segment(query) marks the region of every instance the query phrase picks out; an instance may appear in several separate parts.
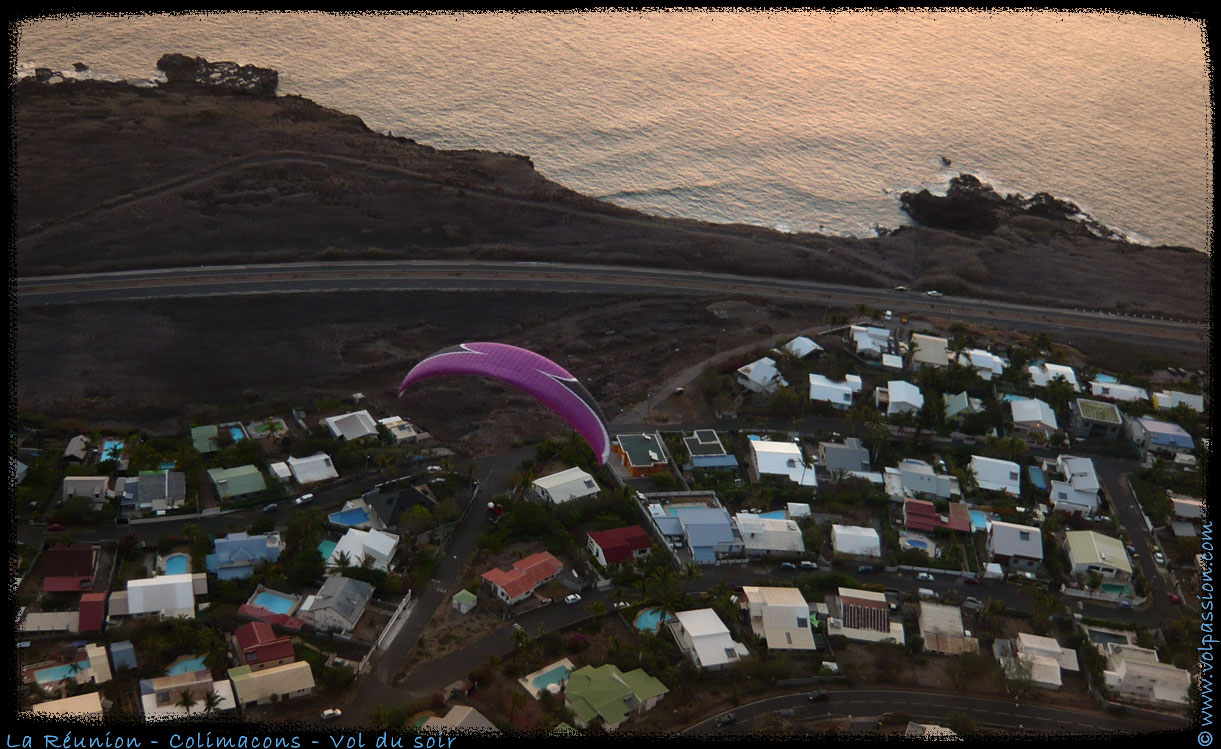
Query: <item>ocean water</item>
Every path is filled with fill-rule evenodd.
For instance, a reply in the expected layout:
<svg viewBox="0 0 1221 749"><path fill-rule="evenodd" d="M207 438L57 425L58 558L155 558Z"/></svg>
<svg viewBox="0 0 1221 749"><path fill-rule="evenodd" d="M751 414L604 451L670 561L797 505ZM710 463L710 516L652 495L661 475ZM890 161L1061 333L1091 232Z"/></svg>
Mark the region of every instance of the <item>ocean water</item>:
<svg viewBox="0 0 1221 749"><path fill-rule="evenodd" d="M1026 12L668 12L354 15L311 13L224 13L201 15L63 16L23 21L17 28L17 74L28 74L35 64L63 71L79 60L91 66L90 74L137 80L153 76L157 58L168 51L276 68L281 89L361 117L370 127L443 148L475 148L526 154L543 174L573 189L653 214L855 236L906 223L896 193L925 186L939 192L959 170L974 173L1004 192L1052 192L1138 242L1210 249L1212 181L1211 124L1203 32L1200 21L1129 14Z"/></svg>

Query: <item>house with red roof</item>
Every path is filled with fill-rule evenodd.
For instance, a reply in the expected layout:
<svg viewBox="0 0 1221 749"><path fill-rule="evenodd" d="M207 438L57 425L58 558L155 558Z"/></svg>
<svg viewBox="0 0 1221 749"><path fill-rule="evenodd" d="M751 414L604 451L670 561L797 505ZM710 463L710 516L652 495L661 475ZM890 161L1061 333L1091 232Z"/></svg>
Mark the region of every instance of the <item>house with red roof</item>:
<svg viewBox="0 0 1221 749"><path fill-rule="evenodd" d="M277 636L270 624L260 621L246 623L234 631L232 638L235 651L241 664L248 666L255 671L291 663L295 661L295 653L290 636Z"/></svg>
<svg viewBox="0 0 1221 749"><path fill-rule="evenodd" d="M971 520L969 507L964 503L958 502L950 503L948 515L942 515L937 512L933 502L905 497L903 507L904 527L908 530L930 533L939 528L966 533L971 530Z"/></svg>
<svg viewBox="0 0 1221 749"><path fill-rule="evenodd" d="M588 534L588 548L591 555L604 567L631 562L647 555L652 547L653 541L648 532L638 525L634 525L601 531L596 531Z"/></svg>
<svg viewBox="0 0 1221 749"><path fill-rule="evenodd" d="M78 615L78 626L77 631L82 633L102 631L105 623L107 593L87 593L82 595Z"/></svg>
<svg viewBox="0 0 1221 749"><path fill-rule="evenodd" d="M247 603L239 606L236 613L241 618L267 623L291 632L299 632L305 624L304 620L287 614L276 613L257 605Z"/></svg>
<svg viewBox="0 0 1221 749"><path fill-rule="evenodd" d="M541 585L558 577L565 567L562 562L548 552L539 552L516 562L509 570L491 569L481 576L502 602L511 605L526 599Z"/></svg>
<svg viewBox="0 0 1221 749"><path fill-rule="evenodd" d="M60 544L47 549L42 553L43 592L51 593L74 592L78 593L92 590L99 553L99 547L95 545L79 544L69 546Z"/></svg>

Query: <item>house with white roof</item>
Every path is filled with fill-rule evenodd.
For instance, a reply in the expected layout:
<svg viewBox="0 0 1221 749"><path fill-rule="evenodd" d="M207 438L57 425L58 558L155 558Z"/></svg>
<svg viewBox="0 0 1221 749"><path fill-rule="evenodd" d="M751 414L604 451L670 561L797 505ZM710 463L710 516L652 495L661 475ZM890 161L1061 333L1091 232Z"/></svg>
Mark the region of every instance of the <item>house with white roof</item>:
<svg viewBox="0 0 1221 749"><path fill-rule="evenodd" d="M1149 400L1148 392L1141 388L1118 383L1095 380L1090 383L1091 393L1095 397L1116 401L1128 402L1142 400Z"/></svg>
<svg viewBox="0 0 1221 749"><path fill-rule="evenodd" d="M95 691L75 696L38 703L31 706L30 713L36 715L46 715L66 719L74 719L104 716L100 693Z"/></svg>
<svg viewBox="0 0 1221 749"><path fill-rule="evenodd" d="M1203 502L1198 498L1190 497L1171 493L1170 497L1175 517L1183 519L1196 520L1204 519Z"/></svg>
<svg viewBox="0 0 1221 749"><path fill-rule="evenodd" d="M1029 667L1032 681L1035 685L1045 689L1059 689L1062 684L1061 670L1075 672L1079 670L1076 651L1061 647L1055 639L1020 632L1012 642L1012 657L1003 663L1010 678L1016 675L1017 665L1015 661L1019 660Z"/></svg>
<svg viewBox="0 0 1221 749"><path fill-rule="evenodd" d="M1119 697L1155 705L1181 708L1189 706L1189 691L1192 677L1189 672L1160 661L1155 650L1119 643L1106 643L1102 649L1107 661L1103 676L1107 689Z"/></svg>
<svg viewBox="0 0 1221 749"><path fill-rule="evenodd" d="M1081 389L1076 377L1075 371L1069 366L1046 363L1030 364L1027 368L1034 386L1039 387L1045 387L1056 379L1062 378L1070 384L1075 392L1080 392Z"/></svg>
<svg viewBox="0 0 1221 749"><path fill-rule="evenodd" d="M203 699L209 693L213 693L218 699L216 710L224 713L237 707L230 679L213 680L207 668L178 674L140 680L139 685L141 706L146 720L158 720L184 717L203 713L207 710ZM183 692L188 692L197 701L189 708L178 704Z"/></svg>
<svg viewBox="0 0 1221 749"><path fill-rule="evenodd" d="M325 418L323 421L334 438L342 438L346 442L372 437L376 439L378 435L377 423L366 409L337 416Z"/></svg>
<svg viewBox="0 0 1221 749"><path fill-rule="evenodd" d="M913 384L903 381L891 380L885 388L876 388L874 392L876 404L880 410L885 402L887 416L892 416L904 413L914 413L923 408L924 398L919 388Z"/></svg>
<svg viewBox="0 0 1221 749"><path fill-rule="evenodd" d="M1132 575L1132 568L1122 541L1091 531L1070 531L1065 534L1066 544L1072 574L1086 576L1095 572L1104 578L1126 580Z"/></svg>
<svg viewBox="0 0 1221 749"><path fill-rule="evenodd" d="M1045 438L1050 438L1058 429L1058 424L1055 412L1049 404L1039 399L1030 398L1028 399L1012 401L1010 404L1015 431L1020 435L1027 436L1034 434L1040 434Z"/></svg>
<svg viewBox="0 0 1221 749"><path fill-rule="evenodd" d="M1161 391L1153 394L1152 399L1153 405L1160 410L1170 410L1179 405L1184 405L1196 412L1204 412L1204 399L1202 395L1186 393L1177 391Z"/></svg>
<svg viewBox="0 0 1221 749"><path fill-rule="evenodd" d="M753 480L758 481L762 476L771 475L783 476L801 486L817 487L814 465L806 460L800 446L792 442L749 439L750 455L750 469Z"/></svg>
<svg viewBox="0 0 1221 749"><path fill-rule="evenodd" d="M802 336L798 336L784 345L782 350L798 358L804 358L815 352L821 352L825 349L808 337Z"/></svg>
<svg viewBox="0 0 1221 749"><path fill-rule="evenodd" d="M769 650L814 650L815 646L810 619L810 607L798 588L742 586L743 607L748 611L753 634L766 640Z"/></svg>
<svg viewBox="0 0 1221 749"><path fill-rule="evenodd" d="M207 593L206 573L185 573L127 581L125 594L111 594L109 611L111 615L127 615L158 614L164 618L182 616L193 619L195 615L195 596L197 592ZM116 607L116 597L123 602ZM196 590L202 586L202 591Z"/></svg>
<svg viewBox="0 0 1221 749"><path fill-rule="evenodd" d="M1054 510L1092 517L1098 510L1101 487L1093 462L1087 458L1059 455L1056 462L1057 469L1063 478L1059 480L1052 480L1050 486L1050 499Z"/></svg>
<svg viewBox="0 0 1221 749"><path fill-rule="evenodd" d="M834 407L844 411L852 406L854 393L859 393L863 386L861 378L857 375L846 375L844 382L834 382L820 374L809 374L810 390L810 400L830 403Z"/></svg>
<svg viewBox="0 0 1221 749"><path fill-rule="evenodd" d="M718 669L738 661L749 653L745 645L734 641L728 629L711 608L677 612L667 625L681 650L690 657L696 666L705 669Z"/></svg>
<svg viewBox="0 0 1221 749"><path fill-rule="evenodd" d="M254 671L249 664L229 669L228 674L232 682L238 703L244 708L251 705L274 704L282 701L312 694L315 687L315 682L310 665L307 661L302 660Z"/></svg>
<svg viewBox="0 0 1221 749"><path fill-rule="evenodd" d="M327 565L337 565L342 555L346 555L351 565L357 567L361 566L365 558L371 559L374 568L387 571L399 542L399 536L375 529L366 530L351 528L342 537L327 560Z"/></svg>
<svg viewBox="0 0 1221 749"><path fill-rule="evenodd" d="M809 504L805 503L798 503L788 502L786 509L787 514L790 519L795 519L799 517L806 517L811 515L811 509Z"/></svg>
<svg viewBox="0 0 1221 749"><path fill-rule="evenodd" d="M1020 466L1015 462L972 455L971 468L974 474L976 485L981 489L991 491L1003 491L1015 497L1020 496Z"/></svg>
<svg viewBox="0 0 1221 749"><path fill-rule="evenodd" d="M836 553L860 557L881 558L881 547L880 536L875 529L868 527L833 524L832 529L832 536L833 548Z"/></svg>
<svg viewBox="0 0 1221 749"><path fill-rule="evenodd" d="M737 382L751 392L760 393L772 393L789 384L778 371L775 361L769 357L765 357L737 369Z"/></svg>
<svg viewBox="0 0 1221 749"><path fill-rule="evenodd" d="M953 476L935 473L931 465L924 461L910 458L900 461L897 467L885 467L884 472L884 484L889 496L899 498L906 496L920 497L928 496L946 499L960 494L958 479Z"/></svg>
<svg viewBox="0 0 1221 749"><path fill-rule="evenodd" d="M918 367L922 366L945 367L949 362L949 356L947 352L948 340L944 338L922 334L915 333L911 334L912 361L912 367Z"/></svg>
<svg viewBox="0 0 1221 749"><path fill-rule="evenodd" d="M311 456L300 459L289 457L286 462L295 481L300 486L338 478L338 474L329 456L322 451Z"/></svg>
<svg viewBox="0 0 1221 749"><path fill-rule="evenodd" d="M1036 571L1043 559L1043 542L1040 528L998 521L990 521L988 526L986 546L989 561L1011 570L1024 571Z"/></svg>
<svg viewBox="0 0 1221 749"><path fill-rule="evenodd" d="M986 381L990 381L995 378L1000 377L1009 365L1009 361L988 351L974 348L962 351L958 357L958 363L962 366L974 369L979 376Z"/></svg>
<svg viewBox="0 0 1221 749"><path fill-rule="evenodd" d="M968 652L978 652L978 641L965 630L962 620L962 611L960 607L922 601L919 604L919 631L924 644L924 651L950 655L956 655Z"/></svg>
<svg viewBox="0 0 1221 749"><path fill-rule="evenodd" d="M852 640L871 642L893 642L899 644L906 643L902 621L891 621L889 617L889 606L883 593L840 587L835 595L827 595L828 615L828 635L841 635Z"/></svg>
<svg viewBox="0 0 1221 749"><path fill-rule="evenodd" d="M889 353L891 346L891 333L888 329L869 326L850 325L850 337L855 341L857 355L869 358L880 358L883 353Z"/></svg>
<svg viewBox="0 0 1221 749"><path fill-rule="evenodd" d="M575 467L536 479L531 485L534 494L544 501L553 505L598 494L601 489L592 476L578 467Z"/></svg>
<svg viewBox="0 0 1221 749"><path fill-rule="evenodd" d="M870 466L870 457L869 452L858 438L848 436L843 443L820 442L818 448L818 462L822 469L834 477L839 472L868 471Z"/></svg>
<svg viewBox="0 0 1221 749"><path fill-rule="evenodd" d="M802 531L794 520L782 518L766 518L756 514L738 513L735 517L735 523L743 542L745 553L749 556L766 556L772 554L788 554L801 553L805 551Z"/></svg>

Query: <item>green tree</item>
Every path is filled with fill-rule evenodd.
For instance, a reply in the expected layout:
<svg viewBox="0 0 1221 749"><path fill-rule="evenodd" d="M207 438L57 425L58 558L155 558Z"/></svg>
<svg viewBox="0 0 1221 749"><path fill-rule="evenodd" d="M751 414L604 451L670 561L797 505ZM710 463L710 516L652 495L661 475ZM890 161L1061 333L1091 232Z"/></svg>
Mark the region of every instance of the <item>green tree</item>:
<svg viewBox="0 0 1221 749"><path fill-rule="evenodd" d="M180 693L178 701L175 704L180 707L184 708L189 715L191 709L198 701L190 690L183 689Z"/></svg>

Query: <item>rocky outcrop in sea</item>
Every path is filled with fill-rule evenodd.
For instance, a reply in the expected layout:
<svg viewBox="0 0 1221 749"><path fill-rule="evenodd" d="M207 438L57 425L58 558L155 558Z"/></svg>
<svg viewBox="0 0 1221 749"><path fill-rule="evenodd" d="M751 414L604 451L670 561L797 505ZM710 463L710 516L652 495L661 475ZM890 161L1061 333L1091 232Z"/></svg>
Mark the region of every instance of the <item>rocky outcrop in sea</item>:
<svg viewBox="0 0 1221 749"><path fill-rule="evenodd" d="M275 96L278 83L278 74L277 70L249 65L240 66L233 62L210 62L201 57L190 57L180 54L172 53L161 56L156 67L164 73L169 85L184 83L223 88L231 91L261 96Z"/></svg>
<svg viewBox="0 0 1221 749"><path fill-rule="evenodd" d="M1110 239L1126 239L1123 235L1093 219L1076 205L1043 192L1028 197L1015 194L1001 196L992 187L970 174L963 173L951 179L946 196L933 195L927 188L915 193L906 191L900 195L901 208L918 224L932 228L983 233L992 232L1007 219L1019 215L1035 216L1051 220L1071 221L1098 237Z"/></svg>

